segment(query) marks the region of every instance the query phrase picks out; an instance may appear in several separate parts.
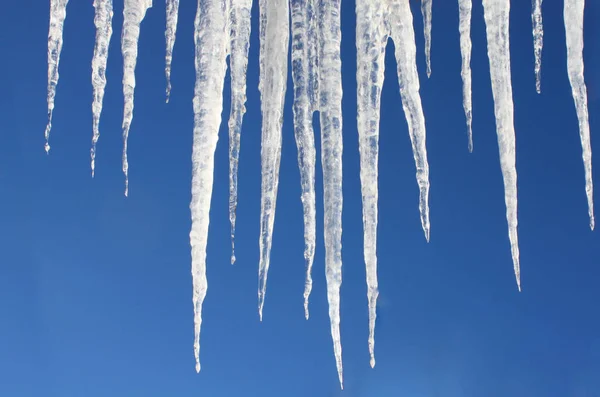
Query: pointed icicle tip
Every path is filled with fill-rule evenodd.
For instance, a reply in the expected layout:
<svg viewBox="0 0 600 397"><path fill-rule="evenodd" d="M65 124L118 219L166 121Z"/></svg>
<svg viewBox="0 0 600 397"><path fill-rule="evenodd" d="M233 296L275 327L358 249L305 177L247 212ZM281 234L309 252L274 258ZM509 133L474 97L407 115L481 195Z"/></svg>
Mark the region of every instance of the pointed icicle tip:
<svg viewBox="0 0 600 397"><path fill-rule="evenodd" d="M200 364L197 360L195 367L196 372L199 373L200 371Z"/></svg>
<svg viewBox="0 0 600 397"><path fill-rule="evenodd" d="M304 307L305 315L305 319L308 320L309 320L309 316L308 301L305 300Z"/></svg>
<svg viewBox="0 0 600 397"><path fill-rule="evenodd" d="M371 368L374 368L375 364L375 360L374 356L371 356L370 363Z"/></svg>

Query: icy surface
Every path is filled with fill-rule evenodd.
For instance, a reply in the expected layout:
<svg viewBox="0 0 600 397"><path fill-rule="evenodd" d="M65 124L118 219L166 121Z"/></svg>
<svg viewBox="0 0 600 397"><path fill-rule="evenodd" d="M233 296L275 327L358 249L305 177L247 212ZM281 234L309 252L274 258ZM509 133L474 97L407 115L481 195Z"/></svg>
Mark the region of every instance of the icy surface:
<svg viewBox="0 0 600 397"><path fill-rule="evenodd" d="M283 111L287 79L287 63L289 40L289 8L287 0L259 0L260 14L259 26L260 46L260 66L259 89L261 96L262 128L261 145L261 209L259 247L260 251L258 305L260 320L262 318L270 256L278 186L281 154Z"/></svg>
<svg viewBox="0 0 600 397"><path fill-rule="evenodd" d="M471 33L472 0L459 0L459 20L460 46L462 62L461 71L461 75L463 83L463 106L465 114L467 126L468 146L469 152L473 152L472 121L472 96L471 65L471 54L472 50Z"/></svg>
<svg viewBox="0 0 600 397"><path fill-rule="evenodd" d="M245 111L246 93L246 74L248 62L248 56L251 22L251 12L252 0L230 0L230 6L229 23L230 47L231 101L231 106L229 122L229 165L230 169L229 176L229 215L231 227L231 238L232 250L231 263L235 263L234 241L237 200L238 168L242 122Z"/></svg>
<svg viewBox="0 0 600 397"><path fill-rule="evenodd" d="M535 67L536 88L537 94L541 93L541 69L542 59L543 37L542 7L543 0L532 0L532 19L533 31L534 45Z"/></svg>
<svg viewBox="0 0 600 397"><path fill-rule="evenodd" d="M590 220L590 227L593 231L595 225L593 205L592 156L587 100L587 91L584 79L583 44L583 34L584 12L585 0L565 0L564 5L564 19L566 35L567 51L567 59L568 75L571 86L578 119L585 174L585 187L588 205L588 212Z"/></svg>
<svg viewBox="0 0 600 397"><path fill-rule="evenodd" d="M421 9L423 17L425 44L426 65L427 69L427 76L430 77L431 73L431 64L430 60L431 48L431 41L432 19L432 0L421 0Z"/></svg>
<svg viewBox="0 0 600 397"><path fill-rule="evenodd" d="M317 65L319 41L317 35L317 12L315 5L316 0L291 0L292 42L291 54L292 66L292 74L294 85L294 100L293 107L295 140L297 144L301 186L301 198L303 206L304 230L304 256L306 264L306 272L304 296L305 319L309 318L308 302L312 287L312 278L311 274L315 251L316 236L315 181L315 169L316 155L312 117L313 113L318 107L318 69Z"/></svg>
<svg viewBox="0 0 600 397"><path fill-rule="evenodd" d="M490 66L491 81L494 103L497 135L500 154L501 168L504 182L506 211L514 270L519 291L521 289L518 239L517 228L518 223L517 216L517 180L515 146L514 114L511 76L509 38L509 26L510 0L483 0L485 22L486 26L488 55Z"/></svg>
<svg viewBox="0 0 600 397"><path fill-rule="evenodd" d="M200 346L199 341L202 318L202 304L207 292L206 265L206 252L209 222L209 215L213 184L214 158L220 124L223 101L222 95L226 70L226 60L229 35L227 29L227 3L223 0L199 0L194 30L196 77L193 102L194 118L193 148L192 155L192 198L190 206L192 221L190 240L192 252L193 301L194 311L194 353L196 361L196 371L200 370L199 354Z"/></svg>
<svg viewBox="0 0 600 397"><path fill-rule="evenodd" d="M92 176L94 176L95 168L96 145L100 135L99 130L99 123L102 110L104 94L106 83L106 70L109 45L112 34L113 0L94 0L95 16L94 21L96 28L96 34L94 52L92 60L92 75L93 97L92 109L93 119L93 130L92 147L90 152L91 158L91 166Z"/></svg>
<svg viewBox="0 0 600 397"><path fill-rule="evenodd" d="M172 61L174 44L175 42L178 18L179 0L166 0L166 28L165 32L166 46L165 64L166 86L166 102L169 103L171 88L171 65Z"/></svg>
<svg viewBox="0 0 600 397"><path fill-rule="evenodd" d="M48 154L50 149L49 140L49 136L52 125L52 116L54 107L54 103L59 76L58 70L61 51L63 43L63 29L66 16L66 9L68 0L50 0L50 17L48 39L48 82L47 93L48 115L48 120L45 132L45 149Z"/></svg>
<svg viewBox="0 0 600 397"><path fill-rule="evenodd" d="M410 6L408 2L401 0L394 0L387 3L356 0L357 80L358 127L359 137L361 186L363 201L364 250L367 280L369 313L369 349L371 357L371 366L375 366L374 347L374 332L378 291L376 245L377 231L378 169L378 147L381 94L384 77L384 58L386 43L389 36L394 40L396 51L397 70L403 107L408 125L415 161L420 192L419 206L422 226L428 241L430 233L428 201L429 185L429 171L425 141L425 122L419 92L419 82L416 64L416 47Z"/></svg>
<svg viewBox="0 0 600 397"><path fill-rule="evenodd" d="M123 134L123 144L122 167L125 177L125 195L128 196L128 164L127 153L128 137L131 124L133 118L135 79L135 69L137 61L138 49L138 43L140 32L140 25L147 11L152 5L152 0L125 0L123 13L124 17L121 45L124 69L123 75L124 113L122 126Z"/></svg>

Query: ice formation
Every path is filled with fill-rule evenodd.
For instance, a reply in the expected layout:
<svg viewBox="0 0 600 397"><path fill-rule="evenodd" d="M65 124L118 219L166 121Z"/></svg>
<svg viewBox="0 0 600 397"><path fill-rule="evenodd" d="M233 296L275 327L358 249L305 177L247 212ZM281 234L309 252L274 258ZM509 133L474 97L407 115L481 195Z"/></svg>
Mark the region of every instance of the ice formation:
<svg viewBox="0 0 600 397"><path fill-rule="evenodd" d="M178 20L179 0L166 0L166 28L165 33L166 45L165 66L166 88L166 102L169 103L171 88L171 68L174 45L176 37L177 24Z"/></svg>
<svg viewBox="0 0 600 397"><path fill-rule="evenodd" d="M543 0L532 0L532 19L533 31L534 45L535 67L536 89L537 93L541 93L541 69L542 59L543 37L542 7Z"/></svg>
<svg viewBox="0 0 600 397"><path fill-rule="evenodd" d="M92 177L94 176L95 168L96 145L100 135L99 130L99 123L102 110L104 94L106 83L106 70L109 45L112 34L113 0L94 0L95 16L94 21L96 28L96 34L94 52L92 60L92 75L93 97L92 109L93 117L93 130L92 147L90 152L91 158L91 167Z"/></svg>
<svg viewBox="0 0 600 397"><path fill-rule="evenodd" d="M423 17L424 32L425 42L425 48L426 64L427 76L430 77L431 73L431 63L430 59L431 49L431 41L432 19L432 0L421 0L421 9Z"/></svg>
<svg viewBox="0 0 600 397"><path fill-rule="evenodd" d="M472 0L459 0L459 20L460 48L462 61L461 70L461 75L463 83L463 106L465 114L467 126L468 146L469 152L473 152L472 121L472 101L471 64L471 57L472 45L470 33L471 27Z"/></svg>
<svg viewBox="0 0 600 397"><path fill-rule="evenodd" d="M490 72L495 114L501 168L504 182L506 211L513 264L518 288L521 289L518 239L517 228L518 224L517 215L517 180L515 146L514 111L511 78L509 38L509 26L510 0L483 0L487 39L488 56L490 65Z"/></svg>
<svg viewBox="0 0 600 397"><path fill-rule="evenodd" d="M125 0L123 15L124 16L121 40L121 46L123 58L123 81L124 111L122 127L123 133L123 144L122 169L125 176L125 195L128 196L128 162L127 155L128 137L131 124L133 117L135 81L135 70L137 61L138 49L138 43L140 32L140 25L147 11L152 5L152 0Z"/></svg>
<svg viewBox="0 0 600 397"><path fill-rule="evenodd" d="M48 84L47 93L48 115L48 120L45 132L45 149L48 154L50 149L49 140L49 136L52 124L52 118L54 107L54 103L59 76L58 70L61 51L63 43L63 34L64 22L66 18L66 8L69 0L50 0L50 17L48 39Z"/></svg>
<svg viewBox="0 0 600 397"><path fill-rule="evenodd" d="M378 291L376 245L377 233L378 169L378 151L381 90L383 85L385 62L385 49L388 38L392 38L395 44L398 78L400 82L402 103L408 126L415 160L420 196L419 205L422 226L428 241L430 233L428 200L429 188L429 171L425 141L425 122L419 92L419 82L416 64L416 50L411 10L408 2L401 0L395 0L388 2L374 2L367 0L356 0L357 89L358 123L360 158L360 175L363 200L364 250L367 280L369 315L369 346L371 367L375 366L374 345L374 334Z"/></svg>
<svg viewBox="0 0 600 397"><path fill-rule="evenodd" d="M593 196L592 165L591 160L592 154L588 114L587 97L587 91L584 79L583 44L583 34L584 10L585 0L565 0L564 5L564 19L566 35L568 76L571 85L578 119L585 175L585 185L590 223L590 227L593 231L595 225L593 205Z"/></svg>

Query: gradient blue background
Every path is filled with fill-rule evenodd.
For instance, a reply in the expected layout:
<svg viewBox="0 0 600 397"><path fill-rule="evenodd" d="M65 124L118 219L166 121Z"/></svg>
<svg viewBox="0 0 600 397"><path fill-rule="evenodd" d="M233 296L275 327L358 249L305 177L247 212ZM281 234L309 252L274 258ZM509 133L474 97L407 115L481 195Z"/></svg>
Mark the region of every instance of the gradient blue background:
<svg viewBox="0 0 600 397"><path fill-rule="evenodd" d="M378 249L380 294L376 334L377 368L368 367L367 309L362 230L356 114L354 3L343 2L344 172L342 335L346 391L340 392L335 370L325 294L321 167L317 168L318 236L310 321L304 321L302 302L304 279L302 212L291 108L292 86L288 77L279 195L264 321L257 317L257 281L260 181L260 108L258 88L258 6L254 4L248 82L248 101L241 146L236 266L229 265L228 179L227 128L223 122L216 154L207 269L209 286L204 308L201 341L202 373L194 372L189 239L193 79L193 25L195 1L182 0L173 67L172 103L164 104L164 1L157 0L142 24L134 118L129 144L130 198L124 198L121 168L122 62L120 51L122 0L115 0L115 15L95 180L90 177L91 101L90 65L94 36L92 0L69 2L49 157L43 151L46 104L48 2L40 0L6 1L1 14L0 124L0 396L279 396L600 397L600 233L589 231L578 126L566 70L562 1L544 1L545 36L542 95L535 94L529 1L512 1L511 34L519 197L519 222L523 292L516 291L508 241L481 1L473 2L473 52L474 154L468 154L461 91L457 1L436 0L433 9L432 78L425 77L421 15L417 1L413 6L431 175L431 243L426 243L420 226L414 164L399 96L392 42L388 46L381 115L379 229ZM600 47L600 4L587 0L585 54L593 151L600 157ZM600 190L600 168L595 168L595 183ZM229 117L228 99L222 114Z"/></svg>

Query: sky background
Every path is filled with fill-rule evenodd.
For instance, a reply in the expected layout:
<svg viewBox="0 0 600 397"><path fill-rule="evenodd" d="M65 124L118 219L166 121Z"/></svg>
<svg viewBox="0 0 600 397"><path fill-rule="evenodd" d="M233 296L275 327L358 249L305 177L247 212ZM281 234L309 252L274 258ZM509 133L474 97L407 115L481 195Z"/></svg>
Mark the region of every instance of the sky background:
<svg viewBox="0 0 600 397"><path fill-rule="evenodd" d="M530 1L511 1L511 47L517 154L520 239L523 293L517 293L508 241L481 1L473 4L473 110L474 152L469 155L462 102L457 0L433 2L432 77L426 79L420 4L413 5L430 171L431 243L426 243L420 226L415 168L398 90L392 41L387 47L380 134L378 271L380 292L376 333L376 368L370 369L367 342L368 326L356 118L355 3L343 0L342 39L344 150L343 275L341 309L345 391L339 391L330 335L324 268L322 176L317 164L317 243L310 321L303 318L304 258L299 174L292 122L292 87L289 73L284 122L280 184L264 319L257 321L257 281L260 196L260 106L258 88L258 6L254 1L248 81L248 100L241 141L236 265L230 266L227 125L222 123L216 157L207 264L208 294L204 303L201 339L201 374L194 371L192 297L189 242L193 80L193 24L196 1L182 0L174 54L171 103L164 102L164 1L156 0L143 22L139 47L134 117L129 141L130 193L126 199L121 169L122 63L120 48L123 0L116 0L95 180L90 177L89 156L92 122L91 62L95 32L92 1L71 1L68 6L49 157L45 155L48 2L40 0L6 1L0 17L0 232L0 396L249 396L566 397L600 397L600 231L589 231L578 126L566 70L562 1L544 1L544 43L541 96L535 93ZM585 69L595 161L600 155L600 17L600 3L587 0L585 29ZM229 80L227 76L223 114L229 115ZM600 169L595 167L594 181L600 190Z"/></svg>

